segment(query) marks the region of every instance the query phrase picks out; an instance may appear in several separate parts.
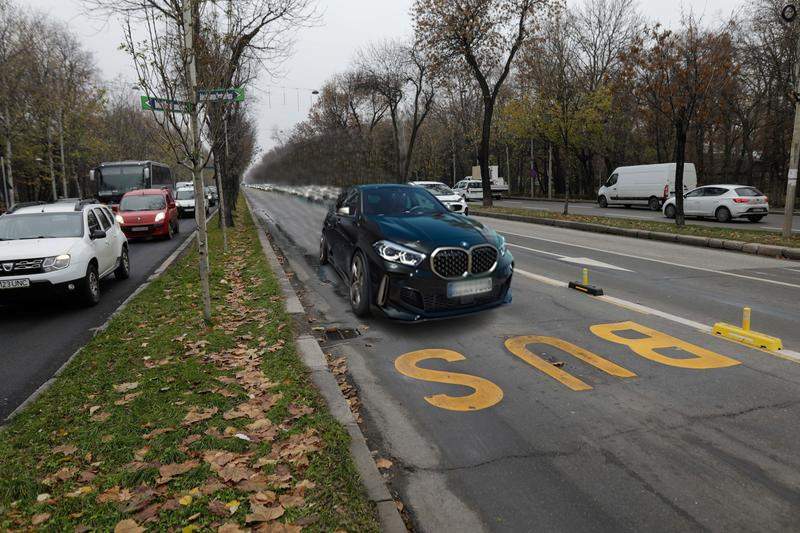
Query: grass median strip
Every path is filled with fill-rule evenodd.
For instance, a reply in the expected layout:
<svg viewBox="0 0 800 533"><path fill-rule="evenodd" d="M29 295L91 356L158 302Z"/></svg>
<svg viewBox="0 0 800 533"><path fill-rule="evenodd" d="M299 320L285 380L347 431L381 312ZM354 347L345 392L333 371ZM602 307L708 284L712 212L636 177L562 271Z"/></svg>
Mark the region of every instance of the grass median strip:
<svg viewBox="0 0 800 533"><path fill-rule="evenodd" d="M580 215L564 215L554 212L524 208L492 207L479 207L470 210L473 214L478 216L483 213L513 215L578 222L623 228L720 239L796 248L800 248L800 234L787 239L778 232L747 230L741 230L723 227L714 227L688 224L680 228L673 222L665 222Z"/></svg>
<svg viewBox="0 0 800 533"><path fill-rule="evenodd" d="M349 456L347 432L327 412L293 346L292 324L284 311L280 288L263 257L255 229L241 202L235 231L230 232L230 252L223 256L219 231L211 230L214 326L205 326L198 306L199 288L196 272L197 253L188 254L146 290L79 354L51 388L0 432L0 530L38 529L88 531L198 530L329 531L338 530L376 531L380 528Z"/></svg>

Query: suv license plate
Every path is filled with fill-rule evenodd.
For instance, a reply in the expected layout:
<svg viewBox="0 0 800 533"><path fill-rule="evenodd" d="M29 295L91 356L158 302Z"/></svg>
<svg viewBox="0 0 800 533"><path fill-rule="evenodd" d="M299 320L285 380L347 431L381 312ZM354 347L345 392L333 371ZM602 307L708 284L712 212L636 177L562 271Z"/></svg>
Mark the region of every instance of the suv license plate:
<svg viewBox="0 0 800 533"><path fill-rule="evenodd" d="M472 296L485 293L492 291L493 286L491 278L486 278L482 279L454 282L449 283L447 290L448 298L458 298L468 296Z"/></svg>
<svg viewBox="0 0 800 533"><path fill-rule="evenodd" d="M30 280L26 279L18 279L16 280L0 280L0 290L5 289L11 289L26 288L30 287Z"/></svg>

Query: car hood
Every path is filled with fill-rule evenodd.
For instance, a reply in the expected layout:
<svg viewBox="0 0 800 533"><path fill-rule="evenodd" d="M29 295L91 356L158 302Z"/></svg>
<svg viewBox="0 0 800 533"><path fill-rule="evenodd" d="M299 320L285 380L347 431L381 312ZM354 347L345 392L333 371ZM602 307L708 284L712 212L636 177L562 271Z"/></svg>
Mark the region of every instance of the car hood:
<svg viewBox="0 0 800 533"><path fill-rule="evenodd" d="M163 213L162 209L157 211L136 211L124 212L120 211L118 214L122 217L126 224L151 224L155 222L156 214Z"/></svg>
<svg viewBox="0 0 800 533"><path fill-rule="evenodd" d="M4 241L0 241L0 262L9 260L36 259L56 256L69 253L76 244L81 240L77 238L55 238L53 239L39 239Z"/></svg>
<svg viewBox="0 0 800 533"><path fill-rule="evenodd" d="M441 196L437 196L437 200L438 199L443 202L460 202L463 198L459 195L445 195Z"/></svg>
<svg viewBox="0 0 800 533"><path fill-rule="evenodd" d="M415 249L430 252L437 248L447 246L468 248L476 245L489 243L495 245L497 240L497 235L495 231L474 220L462 215L446 213L432 216L393 217L383 216L369 217L368 222L375 234L383 239L410 246Z"/></svg>

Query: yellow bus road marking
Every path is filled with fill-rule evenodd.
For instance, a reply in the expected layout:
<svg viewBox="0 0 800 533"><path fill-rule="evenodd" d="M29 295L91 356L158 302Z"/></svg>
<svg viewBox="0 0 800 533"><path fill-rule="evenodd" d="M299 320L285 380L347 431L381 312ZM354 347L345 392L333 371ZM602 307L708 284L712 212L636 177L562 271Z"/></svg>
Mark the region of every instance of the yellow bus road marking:
<svg viewBox="0 0 800 533"><path fill-rule="evenodd" d="M595 325L590 327L590 331L597 336L610 342L625 345L642 357L669 366L691 369L710 369L723 368L740 365L739 361L735 360L636 323L630 321L618 323ZM674 358L663 355L655 350L670 348L680 350L696 356L692 358ZM620 336L615 333L624 331L634 331L647 337L633 339Z"/></svg>
<svg viewBox="0 0 800 533"><path fill-rule="evenodd" d="M585 349L558 338L542 336L521 336L508 339L505 343L506 348L513 354L532 366L560 382L574 391L584 391L589 390L593 388L581 380L564 371L531 352L527 347L536 344L545 344L559 349L611 375L622 378L637 377L634 373Z"/></svg>
<svg viewBox="0 0 800 533"><path fill-rule="evenodd" d="M395 362L395 368L402 374L408 377L430 382L464 386L473 389L474 393L460 397L455 397L444 394L438 394L424 397L427 402L439 408L455 411L476 411L491 407L499 403L503 398L503 391L496 385L486 379L466 374L454 373L422 368L417 365L423 361L433 359L443 360L449 362L456 362L466 360L463 355L455 351L443 349L427 349L404 354L397 358Z"/></svg>

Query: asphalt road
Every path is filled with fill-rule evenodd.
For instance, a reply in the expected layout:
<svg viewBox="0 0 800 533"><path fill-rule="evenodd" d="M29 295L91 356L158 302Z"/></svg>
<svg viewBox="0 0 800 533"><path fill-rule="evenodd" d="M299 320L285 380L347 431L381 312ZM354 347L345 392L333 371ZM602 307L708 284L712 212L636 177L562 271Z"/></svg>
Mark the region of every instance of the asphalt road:
<svg viewBox="0 0 800 533"><path fill-rule="evenodd" d="M613 206L603 209L595 204L582 202L570 204L570 213L575 215L598 216L669 222L660 211L656 212L643 207L633 207L628 209L623 206ZM728 223L720 223L711 219L688 218L686 223L716 227L725 227L744 230L782 231L784 215L773 212L758 223L752 223L746 220L734 220ZM563 202L557 202L511 199L505 200L496 200L495 205L501 207L524 208L557 212L563 212ZM800 216L793 216L793 232L800 233Z"/></svg>
<svg viewBox="0 0 800 533"><path fill-rule="evenodd" d="M182 242L195 228L194 220L186 219L181 221L180 232L172 241L146 241L130 243L132 273L130 279L120 282L115 280L113 275L102 281L102 295L100 304L92 308L85 308L72 302L60 300L50 300L32 305L0 306L0 421L2 421L53 375L72 354L91 339L94 329L102 325L124 300L139 287Z"/></svg>
<svg viewBox="0 0 800 533"><path fill-rule="evenodd" d="M719 320L737 321L743 303L753 307L753 328L783 337L786 349L800 349L800 264L720 251L494 220L483 220L507 235L516 263L513 304L480 315L439 322L408 325L379 319L358 320L350 313L343 284L330 269L315 262L324 207L289 197L248 190L258 214L271 229L302 286L301 296L316 324L358 328L360 338L324 344L324 351L347 358L349 376L359 391L370 448L395 462L390 481L420 531L606 531L745 530L796 531L800 526L800 366L790 351L783 358L714 337L702 329ZM592 298L561 286L576 277L582 265L591 268L592 280L618 300Z"/></svg>

